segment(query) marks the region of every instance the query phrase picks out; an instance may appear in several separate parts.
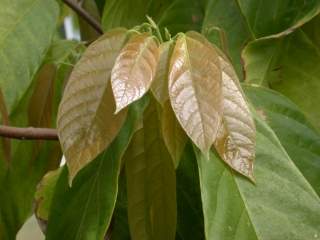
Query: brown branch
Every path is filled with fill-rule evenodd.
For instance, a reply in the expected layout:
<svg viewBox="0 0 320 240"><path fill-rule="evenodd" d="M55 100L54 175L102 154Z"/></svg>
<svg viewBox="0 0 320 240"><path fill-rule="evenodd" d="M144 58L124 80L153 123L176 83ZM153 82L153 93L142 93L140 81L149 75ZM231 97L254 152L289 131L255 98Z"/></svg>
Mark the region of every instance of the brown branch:
<svg viewBox="0 0 320 240"><path fill-rule="evenodd" d="M64 0L62 1L72 9L90 25L99 33L102 34L103 32L103 31L98 21L97 21L81 7L80 6L79 4L74 1L76 0Z"/></svg>
<svg viewBox="0 0 320 240"><path fill-rule="evenodd" d="M11 138L23 140L58 140L58 137L56 129L46 128L36 128L32 127L22 128L0 125L0 136L7 138Z"/></svg>

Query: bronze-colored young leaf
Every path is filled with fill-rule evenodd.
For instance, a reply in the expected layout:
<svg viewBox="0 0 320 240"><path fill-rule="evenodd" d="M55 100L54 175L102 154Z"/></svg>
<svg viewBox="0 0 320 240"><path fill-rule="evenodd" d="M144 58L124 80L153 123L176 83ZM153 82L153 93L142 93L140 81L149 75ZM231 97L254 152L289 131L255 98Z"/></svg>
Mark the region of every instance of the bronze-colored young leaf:
<svg viewBox="0 0 320 240"><path fill-rule="evenodd" d="M156 102L154 99L150 104L146 111L143 122L143 127L135 135L125 155L128 199L128 215L131 238L134 240L174 240L176 232L176 221L177 216L176 203L176 179L174 167L169 153L161 137L161 128L156 107Z"/></svg>
<svg viewBox="0 0 320 240"><path fill-rule="evenodd" d="M162 133L164 141L173 161L175 167L176 169L179 165L180 160L182 156L184 149L188 139L187 136L180 125L173 111L169 100L164 103L162 110L161 119L161 121Z"/></svg>
<svg viewBox="0 0 320 240"><path fill-rule="evenodd" d="M214 145L221 158L230 166L237 171L253 180L253 163L255 156L255 126L247 103L236 73L226 56L219 49L215 49L219 55L219 59L222 72L222 79L223 87L222 85L223 99L223 121L219 130L217 138ZM214 47L201 34L192 31L187 33L188 36L201 42L206 45Z"/></svg>
<svg viewBox="0 0 320 240"><path fill-rule="evenodd" d="M133 35L126 45L120 53L112 70L111 78L112 88L116 103L116 113L141 97L148 91L154 78L159 57L159 48L156 39L148 33L139 34Z"/></svg>
<svg viewBox="0 0 320 240"><path fill-rule="evenodd" d="M184 35L180 35L177 40L171 59L169 74L169 94L172 106L177 118L185 131L195 144L204 152L208 151L216 138L219 126L221 122L222 114L222 88L220 63L215 49Z"/></svg>
<svg viewBox="0 0 320 240"><path fill-rule="evenodd" d="M159 48L160 56L154 80L151 86L151 90L153 94L159 103L163 105L169 98L168 89L168 74L169 70L171 53L172 51L173 41L169 41L161 44Z"/></svg>
<svg viewBox="0 0 320 240"><path fill-rule="evenodd" d="M255 138L256 132L254 122L243 92L236 74L230 62L220 55L220 60L222 71L223 93L223 121L214 145L221 158L235 170L253 180L254 180L253 173L253 162L255 158Z"/></svg>
<svg viewBox="0 0 320 240"><path fill-rule="evenodd" d="M115 116L114 112L115 110L115 105L110 82L111 70L118 55L126 39L126 29L117 29L107 33L91 45L88 48L73 70L65 90L64 95L59 108L58 119L58 133L69 169L70 182L78 172L108 146L118 133L126 118L126 109Z"/></svg>

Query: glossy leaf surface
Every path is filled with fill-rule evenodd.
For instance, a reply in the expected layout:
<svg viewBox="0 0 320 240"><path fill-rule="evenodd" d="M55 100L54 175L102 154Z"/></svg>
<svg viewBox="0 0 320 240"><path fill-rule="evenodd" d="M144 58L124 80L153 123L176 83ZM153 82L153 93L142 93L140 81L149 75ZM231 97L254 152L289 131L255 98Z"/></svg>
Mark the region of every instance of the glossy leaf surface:
<svg viewBox="0 0 320 240"><path fill-rule="evenodd" d="M116 104L116 113L123 109L131 103L141 98L149 89L154 78L159 58L159 51L157 42L155 38L146 33L142 34L133 35L122 50L117 58L114 66L112 70L111 78L112 88Z"/></svg>
<svg viewBox="0 0 320 240"><path fill-rule="evenodd" d="M172 107L181 125L193 142L203 151L208 151L216 137L218 129L220 125L222 116L222 84L220 63L216 51L212 48L184 35L180 35L177 40L171 59L169 74L169 94Z"/></svg>
<svg viewBox="0 0 320 240"><path fill-rule="evenodd" d="M91 161L109 145L116 136L125 120L126 116L126 110L116 115L114 114L115 106L110 83L110 74L116 58L122 47L126 38L126 29L116 29L105 34L88 48L81 59L74 68L67 85L59 108L58 121L57 119L59 137L69 169L70 181L74 178L78 171Z"/></svg>

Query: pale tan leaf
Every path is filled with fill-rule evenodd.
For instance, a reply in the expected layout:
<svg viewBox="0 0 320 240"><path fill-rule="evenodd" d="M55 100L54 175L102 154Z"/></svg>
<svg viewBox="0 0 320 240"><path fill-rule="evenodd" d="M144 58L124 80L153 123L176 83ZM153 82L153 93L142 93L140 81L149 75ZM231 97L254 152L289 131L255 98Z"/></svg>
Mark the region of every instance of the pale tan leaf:
<svg viewBox="0 0 320 240"><path fill-rule="evenodd" d="M192 140L203 152L207 152L215 140L222 117L222 88L220 63L216 51L212 48L198 41L184 35L180 35L177 40L171 59L169 74L169 94L172 106L179 122L188 135Z"/></svg>
<svg viewBox="0 0 320 240"><path fill-rule="evenodd" d="M151 90L153 94L159 103L162 105L169 99L168 88L168 74L169 70L171 53L172 53L173 41L167 41L169 42L162 43L159 48L160 55L159 62L157 66L156 74L151 86Z"/></svg>
<svg viewBox="0 0 320 240"><path fill-rule="evenodd" d="M164 103L162 110L161 119L161 121L162 133L164 141L173 161L175 168L177 168L179 164L181 158L186 144L188 139L187 136L181 127L173 111L169 100Z"/></svg>
<svg viewBox="0 0 320 240"><path fill-rule="evenodd" d="M58 133L59 137L69 169L70 181L74 178L78 171L91 161L109 145L116 136L125 120L127 111L123 111L116 115L114 113L115 109L115 105L110 82L111 70L118 55L126 39L126 29L117 29L107 33L95 42L91 44L75 67L71 75L67 85L59 108L58 117Z"/></svg>
<svg viewBox="0 0 320 240"><path fill-rule="evenodd" d="M112 70L111 79L113 93L116 101L116 112L120 112L119 111L140 98L148 91L154 78L159 57L159 51L158 44L155 38L147 33L139 34L133 35L119 55Z"/></svg>
<svg viewBox="0 0 320 240"><path fill-rule="evenodd" d="M216 149L223 160L235 170L248 177L254 181L253 170L253 162L255 158L255 127L254 122L244 95L242 91L236 74L232 66L224 57L220 57L220 60L222 68L223 94L224 98L223 99L223 122L217 138L214 144Z"/></svg>
<svg viewBox="0 0 320 240"><path fill-rule="evenodd" d="M253 162L255 158L255 131L256 133L254 122L252 117L238 78L231 64L225 55L218 49L216 49L218 53L222 72L222 79L223 87L222 85L223 99L223 121L219 129L219 133L215 142L214 145L221 158L235 170L248 177L254 181L253 172ZM191 37L209 46L215 47L200 34L195 32L188 32L187 36Z"/></svg>

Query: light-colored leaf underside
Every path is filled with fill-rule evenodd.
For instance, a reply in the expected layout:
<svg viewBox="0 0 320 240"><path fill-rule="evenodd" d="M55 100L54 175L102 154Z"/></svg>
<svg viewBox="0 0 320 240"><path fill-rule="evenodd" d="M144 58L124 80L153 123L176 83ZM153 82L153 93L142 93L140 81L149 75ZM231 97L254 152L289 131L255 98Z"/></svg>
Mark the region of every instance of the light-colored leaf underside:
<svg viewBox="0 0 320 240"><path fill-rule="evenodd" d="M225 55L219 50L219 49L215 49L218 53L222 74L223 112L223 120L214 145L221 158L230 166L237 171L253 180L253 163L255 156L255 126L246 100L235 71ZM186 35L206 45L213 47L209 41L198 33L191 31Z"/></svg>
<svg viewBox="0 0 320 240"><path fill-rule="evenodd" d="M46 51L50 45L53 34L57 23L59 12L59 7L56 1L48 0L0 0L0 87L3 92L6 104L8 108L8 112L11 113L29 87L37 70L40 67Z"/></svg>
<svg viewBox="0 0 320 240"><path fill-rule="evenodd" d="M168 75L170 63L171 52L173 44L173 43L174 42L170 41L168 42L162 43L159 48L160 55L159 62L157 66L156 74L151 86L151 90L156 99L159 103L163 105L169 98L168 89Z"/></svg>
<svg viewBox="0 0 320 240"><path fill-rule="evenodd" d="M248 177L254 181L253 172L253 162L255 158L255 126L248 106L238 80L237 76L230 63L224 58L219 56L222 70L223 94L223 121L214 145L221 158L235 170Z"/></svg>
<svg viewBox="0 0 320 240"><path fill-rule="evenodd" d="M143 122L144 124L143 128L137 132L132 140L127 152L125 155L127 180L128 202L128 217L131 236L133 240L171 240L175 239L176 229L176 178L173 164L170 156L161 137L161 129L156 108L155 101L153 101L146 111Z"/></svg>
<svg viewBox="0 0 320 240"><path fill-rule="evenodd" d="M109 145L116 136L124 122L126 117L126 109L115 116L115 104L111 89L110 78L111 70L118 55L126 39L126 29L116 29L104 35L89 47L75 67L71 75L65 90L64 95L59 108L58 119L58 133L66 159L69 168L70 182L78 171L91 161Z"/></svg>
<svg viewBox="0 0 320 240"><path fill-rule="evenodd" d="M159 50L158 45L154 37L147 33L142 34L137 34L131 37L131 38L120 53L112 70L111 79L113 93L116 101L116 112L118 112L133 102L141 98L149 89L154 78L159 57Z"/></svg>
<svg viewBox="0 0 320 240"><path fill-rule="evenodd" d="M180 35L176 42L176 44L172 54L169 73L169 94L172 106L179 122L188 135L192 140L203 152L207 152L210 148L217 135L219 124L220 126L222 115L222 94L221 71L218 56L214 48L210 47L184 35Z"/></svg>

